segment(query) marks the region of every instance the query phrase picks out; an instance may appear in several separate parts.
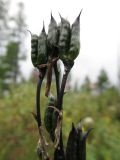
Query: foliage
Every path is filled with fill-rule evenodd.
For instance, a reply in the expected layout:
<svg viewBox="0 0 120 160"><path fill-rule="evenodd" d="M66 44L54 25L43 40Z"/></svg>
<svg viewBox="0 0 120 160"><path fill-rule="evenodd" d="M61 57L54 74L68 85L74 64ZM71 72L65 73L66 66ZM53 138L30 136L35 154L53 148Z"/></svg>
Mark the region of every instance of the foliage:
<svg viewBox="0 0 120 160"><path fill-rule="evenodd" d="M17 59L18 55L19 47L17 42L10 42L7 47L7 50L4 63L9 65L9 69L6 71L6 75L5 79L9 79L12 83L14 82L15 84L16 80L16 75L17 77L16 72L18 72L18 63Z"/></svg>
<svg viewBox="0 0 120 160"><path fill-rule="evenodd" d="M73 93L73 92L65 94L64 102L64 106L65 110L63 116L64 116L63 125L64 141L66 142L71 126L70 124L74 121L76 124L79 123L80 119L83 118L83 123L82 121L84 127L88 127L87 123L90 123L85 119L88 117L94 121L90 124L95 128L88 138L87 151L88 152L87 157L88 160L119 160L120 154L119 149L120 151L120 125L119 127L120 120L118 117L118 113L120 117L120 112L118 112L120 104L120 97L118 93L115 88L111 88L106 90L101 94L97 96L94 96L89 93L80 93L82 92ZM0 100L0 123L1 121L0 130L0 141L1 139L0 148L1 153L0 156L0 160L6 159L13 160L26 160L31 159L29 160L38 159L35 152L36 142L38 139L37 128L34 123L35 123L31 114L31 112L34 112L35 100L34 101L35 91L35 84L30 82L26 83L22 84L18 87L11 86L11 95L8 96ZM42 116L45 109L46 102L47 100L44 95L46 93L42 92L42 99L41 97L42 103ZM54 85L53 84L52 93L55 91ZM74 112L70 109L74 107ZM74 102L69 100L74 99Z"/></svg>
<svg viewBox="0 0 120 160"><path fill-rule="evenodd" d="M108 87L109 86L109 82L107 73L103 68L100 72L100 73L98 77L98 86L100 90L101 91L102 91Z"/></svg>
<svg viewBox="0 0 120 160"><path fill-rule="evenodd" d="M6 1L0 0L0 42L0 79L0 97L2 94L3 96L6 90L7 92L10 87L9 87L13 82L16 83L20 77L20 68L19 64L20 60L25 60L24 52L23 48L23 44L25 39L25 28L26 26L24 12L24 7L23 3L19 3L18 6L17 12L14 16L10 17L9 11L10 13L9 5L8 5L10 1ZM11 24L12 21L12 26Z"/></svg>
<svg viewBox="0 0 120 160"><path fill-rule="evenodd" d="M9 4L7 0L0 0L0 53L4 54L3 53L3 51L6 41L8 40L6 39L8 35L7 29L8 31L8 23L9 15L8 17L9 13L8 11L9 9Z"/></svg>
<svg viewBox="0 0 120 160"><path fill-rule="evenodd" d="M90 84L91 86L91 82L88 76L86 76L83 84L82 85L81 89L83 90L81 91L90 92L91 91Z"/></svg>

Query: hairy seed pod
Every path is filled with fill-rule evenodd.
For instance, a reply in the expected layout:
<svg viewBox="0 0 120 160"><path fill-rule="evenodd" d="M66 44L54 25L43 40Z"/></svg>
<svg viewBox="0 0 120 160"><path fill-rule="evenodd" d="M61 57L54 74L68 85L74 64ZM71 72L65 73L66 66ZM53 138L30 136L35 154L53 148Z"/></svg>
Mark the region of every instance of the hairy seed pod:
<svg viewBox="0 0 120 160"><path fill-rule="evenodd" d="M36 67L37 60L38 50L38 36L35 34L31 34L31 58L32 64Z"/></svg>
<svg viewBox="0 0 120 160"><path fill-rule="evenodd" d="M47 36L48 44L48 53L49 55L53 54L54 51L57 46L58 40L58 31L57 24L53 16L52 17L52 12L51 15L51 19L48 30L48 38Z"/></svg>
<svg viewBox="0 0 120 160"><path fill-rule="evenodd" d="M66 150L66 160L78 160L77 155L77 138L78 134L77 136L77 131L75 127L74 128L74 124L72 124L72 128L69 134L67 145Z"/></svg>
<svg viewBox="0 0 120 160"><path fill-rule="evenodd" d="M43 28L39 37L38 38L38 54L37 61L37 65L46 64L47 60L47 37L44 26L43 24Z"/></svg>
<svg viewBox="0 0 120 160"><path fill-rule="evenodd" d="M44 121L46 129L50 135L51 140L54 141L54 134L52 124L52 119L54 110L55 109L49 106L53 106L54 108L55 102L55 98L54 97L50 97L49 100L48 105L45 111Z"/></svg>
<svg viewBox="0 0 120 160"><path fill-rule="evenodd" d="M72 61L74 61L78 55L80 50L80 19L81 11L79 15L80 16L78 16L73 24L72 23L71 33L70 48L68 58Z"/></svg>
<svg viewBox="0 0 120 160"><path fill-rule="evenodd" d="M69 49L70 34L70 23L65 19L60 16L61 18L60 34L59 39L59 49L60 59L64 61L64 60Z"/></svg>

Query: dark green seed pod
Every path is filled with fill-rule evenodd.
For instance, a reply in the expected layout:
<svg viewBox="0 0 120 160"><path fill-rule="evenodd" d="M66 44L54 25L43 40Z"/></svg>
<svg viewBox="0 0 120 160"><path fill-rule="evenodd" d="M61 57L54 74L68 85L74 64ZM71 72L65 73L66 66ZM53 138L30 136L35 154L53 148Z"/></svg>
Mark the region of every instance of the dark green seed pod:
<svg viewBox="0 0 120 160"><path fill-rule="evenodd" d="M52 117L54 110L53 108L47 107L45 111L44 121L46 129L50 135L50 136L52 140L55 139L51 137L53 137L52 122Z"/></svg>
<svg viewBox="0 0 120 160"><path fill-rule="evenodd" d="M74 63L75 58L78 56L80 49L80 25L79 21L81 13L81 11L78 17L77 17L75 21L72 25L71 31L70 32L70 36L68 38L69 45L68 46L69 51L65 51L67 52L61 56L63 57L61 58L64 64L64 65L72 67Z"/></svg>
<svg viewBox="0 0 120 160"><path fill-rule="evenodd" d="M78 138L76 127L75 129L74 124L72 124L72 128L69 134L67 145L66 150L66 160L78 160L77 155L77 136Z"/></svg>
<svg viewBox="0 0 120 160"><path fill-rule="evenodd" d="M59 39L59 52L61 60L64 60L69 49L70 37L70 23L65 19L60 16L61 18L60 34Z"/></svg>
<svg viewBox="0 0 120 160"><path fill-rule="evenodd" d="M38 36L34 34L31 34L31 58L32 64L36 67L37 60L38 50Z"/></svg>
<svg viewBox="0 0 120 160"><path fill-rule="evenodd" d="M89 134L92 130L93 128L88 129L86 132L83 132L82 127L80 124L77 128L78 137L77 140L77 150L76 148L77 152L77 155L79 160L82 160L86 159L86 140Z"/></svg>
<svg viewBox="0 0 120 160"><path fill-rule="evenodd" d="M78 17L77 17L75 21L72 25L71 31L71 35L70 48L68 58L69 59L72 61L74 61L78 55L80 50L80 19L81 11Z"/></svg>
<svg viewBox="0 0 120 160"><path fill-rule="evenodd" d="M43 28L39 37L38 38L38 54L37 61L37 65L46 64L47 60L47 37L44 26L43 24Z"/></svg>
<svg viewBox="0 0 120 160"><path fill-rule="evenodd" d="M44 121L46 129L50 135L51 140L54 141L54 138L55 140L52 124L53 126L52 122L53 118L52 119L54 110L55 109L49 106L53 106L54 108L55 103L55 98L54 97L50 97L49 100L48 105L45 111Z"/></svg>
<svg viewBox="0 0 120 160"><path fill-rule="evenodd" d="M59 115L58 111L54 110L52 118L52 126L53 132L55 135L55 130L57 126L58 117Z"/></svg>
<svg viewBox="0 0 120 160"><path fill-rule="evenodd" d="M49 55L53 54L55 48L56 48L58 41L58 31L57 24L53 16L52 17L52 12L51 15L51 19L48 30L48 38L47 36L48 44L48 51Z"/></svg>

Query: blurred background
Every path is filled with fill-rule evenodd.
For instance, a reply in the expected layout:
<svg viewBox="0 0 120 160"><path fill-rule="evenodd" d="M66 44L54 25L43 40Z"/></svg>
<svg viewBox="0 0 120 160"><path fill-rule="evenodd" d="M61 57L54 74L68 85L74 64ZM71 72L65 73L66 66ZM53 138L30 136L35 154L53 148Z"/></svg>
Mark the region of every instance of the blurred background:
<svg viewBox="0 0 120 160"><path fill-rule="evenodd" d="M0 160L33 160L37 159L36 152L35 153L38 137L37 128L33 118L30 112L35 112L35 100L36 86L38 74L37 70L32 67L30 52L31 50L30 35L27 30L39 35L44 21L46 32L47 32L50 19L50 14L52 10L53 15L58 23L60 22L60 18L58 12L70 21L71 25L83 7L80 23L81 29L80 35L81 47L80 53L69 76L66 87L67 92L64 98L64 116L63 129L65 146L72 121L77 125L82 118L83 127L85 130L92 126L94 130L89 136L87 143L87 160L119 160L120 156L120 85L120 24L119 17L120 13L119 0L103 0L99 1L93 0L70 1L66 0L57 1L53 0L49 1L29 0L0 0ZM42 93L42 116L44 115L44 111L47 100L44 95L45 82L44 81ZM52 89L52 93L55 94L55 86L54 77L53 75Z"/></svg>

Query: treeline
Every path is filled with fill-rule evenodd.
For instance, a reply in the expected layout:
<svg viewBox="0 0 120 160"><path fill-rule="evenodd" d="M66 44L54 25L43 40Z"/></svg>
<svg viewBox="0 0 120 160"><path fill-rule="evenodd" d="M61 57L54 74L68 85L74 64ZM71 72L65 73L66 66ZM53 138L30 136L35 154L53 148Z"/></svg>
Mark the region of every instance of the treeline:
<svg viewBox="0 0 120 160"><path fill-rule="evenodd" d="M10 90L10 85L12 84L16 84L19 80L21 75L20 70L20 62L21 60L25 60L26 56L25 55L25 51L24 47L26 28L26 24L24 12L24 7L23 3L20 3L16 4L15 9L14 9L10 7L11 3L11 1L9 0L0 0L0 96L4 95L4 94ZM15 13L11 13L11 10L16 10L16 12Z"/></svg>
<svg viewBox="0 0 120 160"><path fill-rule="evenodd" d="M102 68L97 78L96 82L93 83L88 76L86 76L83 83L81 87L81 90L85 92L90 92L94 94L98 94L103 92L105 90L111 87L113 87L113 83L112 85L111 83L108 76L107 72L103 69Z"/></svg>
<svg viewBox="0 0 120 160"><path fill-rule="evenodd" d="M86 76L84 79L83 83L79 86L78 82L77 80L73 87L74 92L75 91L79 91L87 93L90 93L94 95L98 95L102 93L108 89L114 89L118 92L120 92L120 88L119 81L120 83L120 78L118 75L118 80L116 84L113 84L108 75L107 71L105 69L101 69L97 77L95 82L92 81L89 76ZM70 81L68 82L70 85L71 78ZM112 73L112 70L111 71Z"/></svg>

